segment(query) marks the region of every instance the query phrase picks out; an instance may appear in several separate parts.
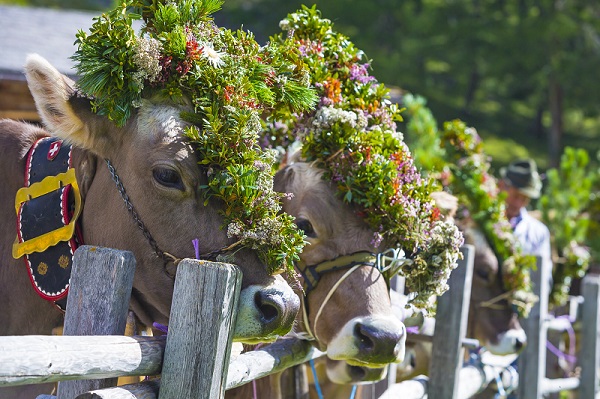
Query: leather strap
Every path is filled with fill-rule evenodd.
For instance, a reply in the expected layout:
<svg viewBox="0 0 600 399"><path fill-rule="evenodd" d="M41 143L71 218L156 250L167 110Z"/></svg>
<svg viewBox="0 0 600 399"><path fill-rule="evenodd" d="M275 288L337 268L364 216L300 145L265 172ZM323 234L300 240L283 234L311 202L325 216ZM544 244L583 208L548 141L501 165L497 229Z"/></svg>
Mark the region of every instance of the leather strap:
<svg viewBox="0 0 600 399"><path fill-rule="evenodd" d="M362 265L376 267L377 265L377 257L373 253L367 252L358 252L351 254L338 257L334 259L317 264L308 266L302 262L298 262L297 266L300 273L304 279L304 290L306 295L315 288L320 279L322 274L338 270L349 269L357 265Z"/></svg>
<svg viewBox="0 0 600 399"><path fill-rule="evenodd" d="M38 140L28 152L25 176L25 186L17 195L17 239L13 248L13 256L18 257L23 254L32 285L37 294L44 299L55 302L61 309L65 308L72 266L73 253L82 242L79 227L75 224L80 208L79 192L72 167L71 146L56 138L48 137ZM75 227L65 236L66 226Z"/></svg>

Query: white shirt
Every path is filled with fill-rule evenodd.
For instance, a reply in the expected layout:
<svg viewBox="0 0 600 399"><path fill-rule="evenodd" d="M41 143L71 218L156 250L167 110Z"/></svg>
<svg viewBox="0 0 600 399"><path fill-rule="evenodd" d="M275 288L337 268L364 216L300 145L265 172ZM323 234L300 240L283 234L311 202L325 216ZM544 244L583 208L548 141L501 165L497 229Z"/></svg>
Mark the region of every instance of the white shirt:
<svg viewBox="0 0 600 399"><path fill-rule="evenodd" d="M542 257L542 267L547 268L550 278L550 282L552 282L552 264L550 238L550 234L549 230L545 224L531 216L525 208L521 208L519 215L511 219L510 222L513 227L515 236L519 241L523 250L523 254L528 254Z"/></svg>

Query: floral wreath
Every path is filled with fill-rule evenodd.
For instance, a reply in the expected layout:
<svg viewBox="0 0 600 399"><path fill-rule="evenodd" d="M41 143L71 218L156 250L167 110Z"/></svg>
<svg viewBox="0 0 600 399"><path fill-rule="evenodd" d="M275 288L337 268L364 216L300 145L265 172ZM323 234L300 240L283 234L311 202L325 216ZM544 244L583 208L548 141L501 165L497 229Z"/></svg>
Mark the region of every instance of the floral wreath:
<svg viewBox="0 0 600 399"><path fill-rule="evenodd" d="M184 131L200 155L200 164L208 171L209 183L203 187L206 203L213 196L226 204L223 211L228 236L238 239L237 244L255 249L272 273L286 271L293 274L293 264L305 245L304 237L294 224L292 217L280 212L280 194L274 192L272 187L275 153L261 149L257 142L261 124L260 116L266 111L271 112L282 106L300 112L314 106L317 97L308 84L307 74L295 62L296 52L283 46L259 46L251 33L240 30L233 31L217 27L211 16L222 4L222 0L181 0L162 3L154 0L125 0L113 10L95 19L89 33L78 31L76 43L79 47L73 57L80 78L78 85L81 91L93 97L92 105L95 112L106 116L118 126L124 125L134 109L140 106L143 100L171 102L188 106L191 112L182 112L180 116L192 124ZM136 19L144 19L140 34L135 33L131 22Z"/></svg>
<svg viewBox="0 0 600 399"><path fill-rule="evenodd" d="M444 128L441 134L441 145L444 147L451 175L446 177L449 181L444 182L453 194L459 197L459 202L465 204L471 217L483 231L486 238L500 262L504 288L511 294L508 298L509 302L517 311L521 317L527 317L533 305L538 299L531 288L530 270L537 268L534 255L523 255L521 248L513 233L512 227L505 215L504 200L504 194L499 191L496 179L488 173L490 165L483 151L483 144L476 130L458 119L444 123Z"/></svg>
<svg viewBox="0 0 600 399"><path fill-rule="evenodd" d="M412 157L394 121L401 120L400 111L389 99L389 90L369 74L369 66L364 54L343 35L334 31L330 20L322 19L318 10L304 6L301 10L291 14L279 24L286 33L271 38L271 43L284 43L293 40L310 72L311 81L320 96L316 110L302 113L282 109L270 116L267 130L263 133L263 145L275 148L287 147L300 141L302 158L308 162L315 162L325 171L324 178L336 184L338 196L346 202L355 205L359 214L376 231L372 243L376 248L384 241L403 250L409 260L399 265L399 273L407 278L407 284L413 293L411 304L431 311L432 299L448 290L447 279L457 264L463 239L461 234L453 224L441 221L439 212L430 196L434 181L422 178L414 165Z"/></svg>

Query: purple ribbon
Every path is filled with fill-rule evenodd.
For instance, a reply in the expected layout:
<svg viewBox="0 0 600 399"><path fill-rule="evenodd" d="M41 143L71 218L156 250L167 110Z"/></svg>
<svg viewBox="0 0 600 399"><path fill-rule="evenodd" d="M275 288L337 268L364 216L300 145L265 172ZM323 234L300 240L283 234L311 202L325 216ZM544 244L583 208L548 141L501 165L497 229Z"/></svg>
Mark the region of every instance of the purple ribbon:
<svg viewBox="0 0 600 399"><path fill-rule="evenodd" d="M195 255L196 259L198 259L200 258L199 245L199 239L195 238L197 239L193 239L192 241L193 247L194 245Z"/></svg>

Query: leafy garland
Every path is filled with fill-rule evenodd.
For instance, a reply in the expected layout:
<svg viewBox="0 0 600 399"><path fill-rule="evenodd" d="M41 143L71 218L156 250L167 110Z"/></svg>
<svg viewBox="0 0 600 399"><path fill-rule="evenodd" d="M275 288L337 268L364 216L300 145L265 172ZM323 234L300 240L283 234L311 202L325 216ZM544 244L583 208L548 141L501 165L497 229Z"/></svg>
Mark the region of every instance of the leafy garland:
<svg viewBox="0 0 600 399"><path fill-rule="evenodd" d="M590 265L591 257L589 250L585 245L591 217L586 211L590 203L592 188L597 174L588 170L589 156L585 150L566 147L561 159L559 167L548 170L546 174L547 182L544 193L539 201L539 207L542 212L542 219L552 232L552 247L557 250L558 257L553 275L553 284L550 294L550 304L556 306L565 304L568 299L572 279L583 278Z"/></svg>
<svg viewBox="0 0 600 399"><path fill-rule="evenodd" d="M441 134L441 145L445 148L448 164L452 175L449 183L451 192L459 197L459 202L466 205L472 218L482 229L486 238L492 247L501 264L504 288L511 293L509 301L517 310L522 317L527 317L532 307L538 298L533 294L531 287L530 270L536 267L535 257L530 255L523 255L504 211L504 194L499 192L495 178L488 173L489 163L483 151L483 146L479 136L474 128L467 127L465 123L459 120L444 122L444 128Z"/></svg>
<svg viewBox="0 0 600 399"><path fill-rule="evenodd" d="M105 115L118 126L123 126L136 108L140 107L143 101L169 102L181 105L191 110L180 115L192 125L186 128L186 134L199 153L200 162L209 171L209 182L204 191L206 201L213 197L225 202L224 213L228 237L236 237L238 244L256 249L271 273L283 271L293 272L293 265L306 242L293 223L293 217L279 212L281 195L272 190L274 153L262 150L257 142L261 124L260 116L264 111L275 112L279 106L299 112L314 107L317 97L308 84L308 75L297 62L299 55L290 45L260 47L251 33L240 30L232 31L216 26L211 16L222 4L222 0L181 0L162 3L156 0L124 0L116 8L96 19L89 33L78 31L76 43L79 47L73 57L80 79L78 83L80 90L93 97L93 110L101 115ZM133 20L142 18L144 22L141 32L137 35L132 27Z"/></svg>
<svg viewBox="0 0 600 399"><path fill-rule="evenodd" d="M297 140L301 142L303 160L314 161L325 170L324 178L333 182L337 186L338 194L345 202L355 205L364 219L375 231L372 244L377 247L383 243L401 247L410 259L399 268L414 295L412 305L431 310L433 297L443 294L448 288L446 282L460 255L459 248L464 240L455 225L439 220L439 212L430 197L433 181L422 177L414 165L412 157L400 133L396 131L395 121L401 120L400 109L389 101L389 90L369 74L369 65L363 53L345 36L333 30L331 21L322 18L316 7L305 7L291 14L279 24L286 33L271 38L272 43L285 43L290 38L294 40L310 72L311 81L317 89L320 99L316 111L303 113L281 110L270 117L270 125L264 136L265 144L273 147L289 145Z"/></svg>

